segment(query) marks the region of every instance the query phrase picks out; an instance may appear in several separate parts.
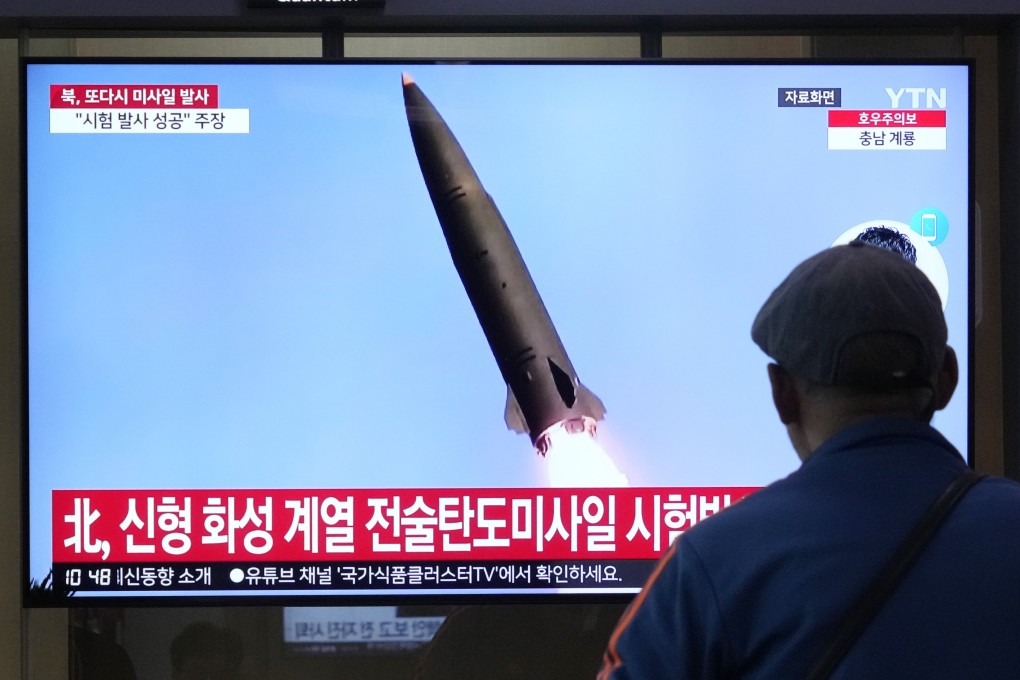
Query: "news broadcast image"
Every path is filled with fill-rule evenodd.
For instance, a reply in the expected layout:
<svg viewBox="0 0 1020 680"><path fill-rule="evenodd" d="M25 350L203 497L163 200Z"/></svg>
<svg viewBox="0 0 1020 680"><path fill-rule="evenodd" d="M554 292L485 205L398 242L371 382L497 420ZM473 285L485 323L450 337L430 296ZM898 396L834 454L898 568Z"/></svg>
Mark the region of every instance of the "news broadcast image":
<svg viewBox="0 0 1020 680"><path fill-rule="evenodd" d="M943 298L951 343L960 355L961 391L933 422L965 456L968 443L969 213L969 77L966 65L622 63L38 63L26 64L28 582L83 602L105 598L348 598L630 595L639 589L656 558L680 532L797 468L799 462L772 407L764 355L750 339L751 321L770 292L800 260L879 225L907 236ZM434 161L467 173L452 148L460 148L481 193L468 191L462 211L429 194ZM488 263L483 283L470 278L461 243L503 235L471 256ZM411 137L427 107L449 131L427 141ZM507 388L511 363L534 387ZM503 355L518 330L524 351L512 362Z"/></svg>

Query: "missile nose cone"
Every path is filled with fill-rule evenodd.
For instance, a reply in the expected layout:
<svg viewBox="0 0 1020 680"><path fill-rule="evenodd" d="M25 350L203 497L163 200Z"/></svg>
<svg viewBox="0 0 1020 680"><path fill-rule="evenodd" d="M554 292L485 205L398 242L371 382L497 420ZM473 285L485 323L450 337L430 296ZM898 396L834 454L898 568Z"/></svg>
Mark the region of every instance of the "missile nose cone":
<svg viewBox="0 0 1020 680"><path fill-rule="evenodd" d="M432 108L431 104L418 87L413 77L408 72L403 72L401 76L403 97L409 121L410 122L432 118L428 110ZM438 118L438 112L434 115Z"/></svg>

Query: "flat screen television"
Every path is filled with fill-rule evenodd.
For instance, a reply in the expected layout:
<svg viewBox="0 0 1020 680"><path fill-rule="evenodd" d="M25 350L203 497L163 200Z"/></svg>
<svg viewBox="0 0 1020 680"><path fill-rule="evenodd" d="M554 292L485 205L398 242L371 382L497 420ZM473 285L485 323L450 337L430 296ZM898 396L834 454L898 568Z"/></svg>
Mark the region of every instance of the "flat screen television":
<svg viewBox="0 0 1020 680"><path fill-rule="evenodd" d="M657 557L680 532L796 468L798 462L771 405L765 357L748 337L752 319L765 298L799 260L868 231L907 243L940 292L967 387L971 320L970 65L965 63L676 62L80 61L27 60L24 65L24 349L25 603L241 603L381 605L521 599L623 599L638 591ZM963 389L934 422L966 456L969 450L969 389Z"/></svg>

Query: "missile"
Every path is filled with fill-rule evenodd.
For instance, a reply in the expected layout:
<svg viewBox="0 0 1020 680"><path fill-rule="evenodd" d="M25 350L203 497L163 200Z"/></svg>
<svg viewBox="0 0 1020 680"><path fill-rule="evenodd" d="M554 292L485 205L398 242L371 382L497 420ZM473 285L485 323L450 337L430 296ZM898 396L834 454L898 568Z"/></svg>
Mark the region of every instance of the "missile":
<svg viewBox="0 0 1020 680"><path fill-rule="evenodd" d="M535 448L543 457L548 450L553 431L560 427L570 433L587 432L594 436L596 422L606 414L601 399L581 384L510 231L491 197L487 194L461 146L439 112L407 73L402 77L405 108L414 150L454 264L508 389L504 418L509 429L519 433L528 433Z"/></svg>

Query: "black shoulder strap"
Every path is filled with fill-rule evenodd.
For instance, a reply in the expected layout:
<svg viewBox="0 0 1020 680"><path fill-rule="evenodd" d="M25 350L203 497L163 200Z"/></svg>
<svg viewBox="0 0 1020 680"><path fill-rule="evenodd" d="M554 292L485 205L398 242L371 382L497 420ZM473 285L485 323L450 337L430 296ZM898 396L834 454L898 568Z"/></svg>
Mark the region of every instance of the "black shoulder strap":
<svg viewBox="0 0 1020 680"><path fill-rule="evenodd" d="M923 549L945 518L961 498L979 481L985 476L968 469L956 477L929 509L881 572L849 612L837 634L819 657L807 676L808 680L822 680L828 678L865 629L891 593L900 579Z"/></svg>

